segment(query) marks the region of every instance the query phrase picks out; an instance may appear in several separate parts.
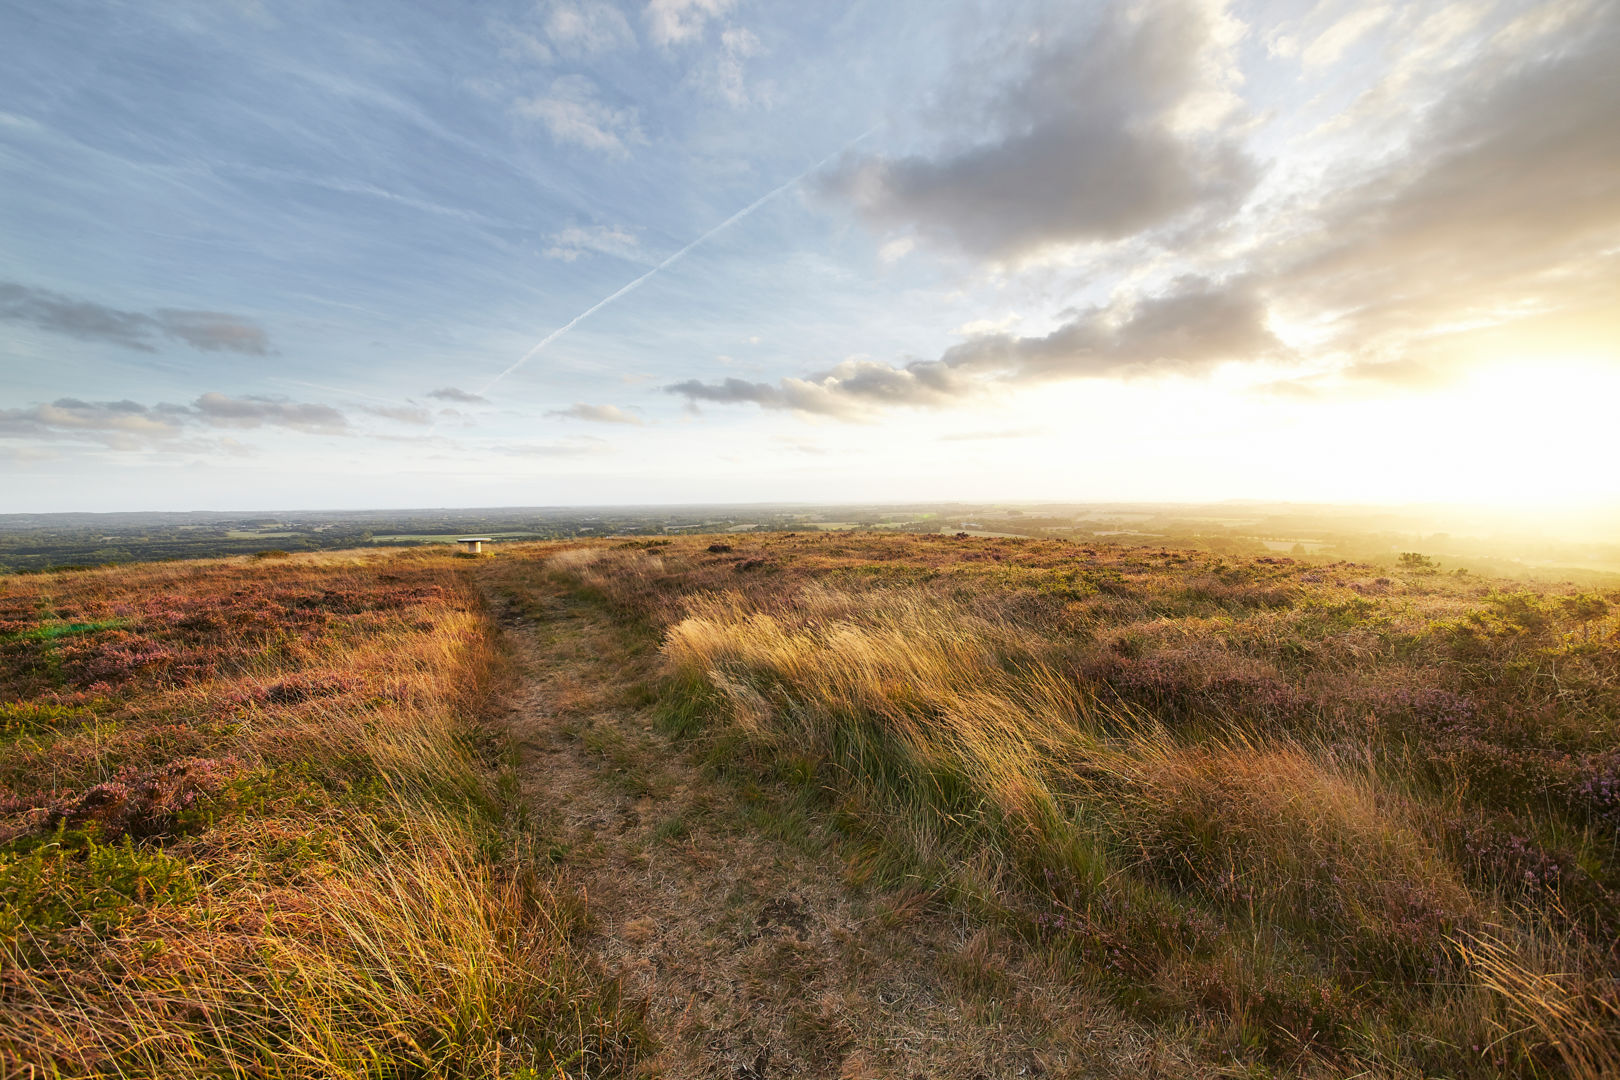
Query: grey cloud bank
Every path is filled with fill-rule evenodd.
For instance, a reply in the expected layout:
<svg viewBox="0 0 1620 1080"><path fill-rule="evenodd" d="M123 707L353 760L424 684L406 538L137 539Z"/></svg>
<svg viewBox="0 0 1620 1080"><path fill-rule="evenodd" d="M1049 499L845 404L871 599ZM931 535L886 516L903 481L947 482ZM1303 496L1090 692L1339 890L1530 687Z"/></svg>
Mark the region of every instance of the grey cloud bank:
<svg viewBox="0 0 1620 1080"><path fill-rule="evenodd" d="M852 360L805 379L786 379L775 385L730 378L713 385L690 379L664 388L693 402L744 403L839 416L856 416L873 407L898 405L946 407L992 387L1065 379L1166 372L1192 373L1228 360L1258 359L1278 353L1283 346L1265 325L1265 310L1251 281L1215 282L1193 276L1174 281L1167 292L1128 306L1087 309L1047 336L1019 337L1003 333L980 335L946 351L939 360L917 360L898 367L870 360Z"/></svg>
<svg viewBox="0 0 1620 1080"><path fill-rule="evenodd" d="M47 404L0 410L0 437L89 441L115 449L146 449L172 442L196 426L239 429L280 428L316 435L348 435L351 424L342 412L328 405L296 402L255 395L237 397L207 391L189 405L162 403L150 406L130 400L91 402L66 397Z"/></svg>
<svg viewBox="0 0 1620 1080"><path fill-rule="evenodd" d="M214 311L163 308L150 312L124 311L91 301L10 282L0 282L0 319L84 340L101 341L144 352L154 352L161 338L171 338L203 352L232 352L263 357L271 352L268 334L263 328L243 317Z"/></svg>
<svg viewBox="0 0 1620 1080"><path fill-rule="evenodd" d="M867 221L880 228L911 227L978 257L1015 260L1059 244L1115 240L1167 224L1196 210L1231 210L1253 186L1257 171L1224 122L1178 131L1178 118L1199 95L1215 91L1208 71L1219 62L1207 6L1165 0L1140 6L1114 5L1101 16L1101 24L1052 33L1031 48L1020 71L986 102L968 110L960 125L973 133L989 128L996 136L928 155L856 157L823 180L824 192L851 202ZM972 87L987 79L980 57L959 67L957 81Z"/></svg>

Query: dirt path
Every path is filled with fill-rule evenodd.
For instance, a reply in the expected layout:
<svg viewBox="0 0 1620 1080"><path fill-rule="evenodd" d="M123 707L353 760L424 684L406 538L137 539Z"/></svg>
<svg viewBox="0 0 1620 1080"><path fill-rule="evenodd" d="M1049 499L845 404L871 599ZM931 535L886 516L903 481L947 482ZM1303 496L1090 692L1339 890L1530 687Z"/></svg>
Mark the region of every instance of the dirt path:
<svg viewBox="0 0 1620 1080"><path fill-rule="evenodd" d="M636 701L655 660L592 605L560 595L532 565L491 571L486 588L524 671L520 690L510 702L508 721L521 743L520 784L544 838L572 881L587 894L592 929L584 944L633 1001L642 1003L657 1050L652 1070L671 1078L906 1077L1165 1076L1192 1073L1175 1050L1095 998L1074 989L1048 964L917 894L851 885L851 868L820 824L789 807L781 794L705 776L692 754L655 731L650 711Z"/></svg>

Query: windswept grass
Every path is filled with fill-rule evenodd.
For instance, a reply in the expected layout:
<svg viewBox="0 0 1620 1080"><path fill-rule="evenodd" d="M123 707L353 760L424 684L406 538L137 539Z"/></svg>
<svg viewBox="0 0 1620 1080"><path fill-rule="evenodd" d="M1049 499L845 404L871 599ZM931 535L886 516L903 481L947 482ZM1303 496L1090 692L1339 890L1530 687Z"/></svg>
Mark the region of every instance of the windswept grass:
<svg viewBox="0 0 1620 1080"><path fill-rule="evenodd" d="M1620 1075L1620 856L1620 626L1612 597L1447 575L1416 559L1391 579L1368 567L1032 541L732 536L726 552L693 537L655 550L596 544L549 555L548 571L659 639L665 663L664 707L670 728L700 742L717 768L776 778L809 791L848 837L852 876L923 883L1064 957L1143 1016L1190 1026L1207 1055L1281 1069L1482 1077Z"/></svg>
<svg viewBox="0 0 1620 1080"><path fill-rule="evenodd" d="M0 893L0 1075L92 1077L605 1076L629 1065L640 1044L636 1017L569 952L568 935L584 916L581 903L529 849L532 839L502 791L498 738L478 724L503 665L467 572L447 557L413 554L383 557L314 556L269 562L209 562L0 579Z"/></svg>

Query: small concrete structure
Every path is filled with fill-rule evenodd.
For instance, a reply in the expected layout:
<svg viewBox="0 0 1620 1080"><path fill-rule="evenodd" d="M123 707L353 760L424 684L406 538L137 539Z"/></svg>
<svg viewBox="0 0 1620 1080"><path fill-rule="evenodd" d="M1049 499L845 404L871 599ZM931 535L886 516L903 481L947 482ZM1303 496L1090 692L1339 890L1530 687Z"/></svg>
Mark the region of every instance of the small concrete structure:
<svg viewBox="0 0 1620 1080"><path fill-rule="evenodd" d="M493 541L488 537L461 537L456 541L460 546L461 552L467 554L481 554L482 544Z"/></svg>

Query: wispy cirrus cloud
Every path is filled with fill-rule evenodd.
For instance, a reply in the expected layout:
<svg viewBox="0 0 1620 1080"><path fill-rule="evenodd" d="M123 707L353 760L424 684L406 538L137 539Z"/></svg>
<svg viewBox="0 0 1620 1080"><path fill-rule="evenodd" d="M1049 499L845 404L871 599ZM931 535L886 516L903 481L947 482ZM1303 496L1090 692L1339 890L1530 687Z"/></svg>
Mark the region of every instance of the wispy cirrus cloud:
<svg viewBox="0 0 1620 1080"><path fill-rule="evenodd" d="M0 282L0 319L83 340L100 341L143 352L154 352L165 337L204 352L232 352L263 357L271 352L269 336L260 325L242 316L214 311L162 307L149 311L126 311L90 300L11 282Z"/></svg>

